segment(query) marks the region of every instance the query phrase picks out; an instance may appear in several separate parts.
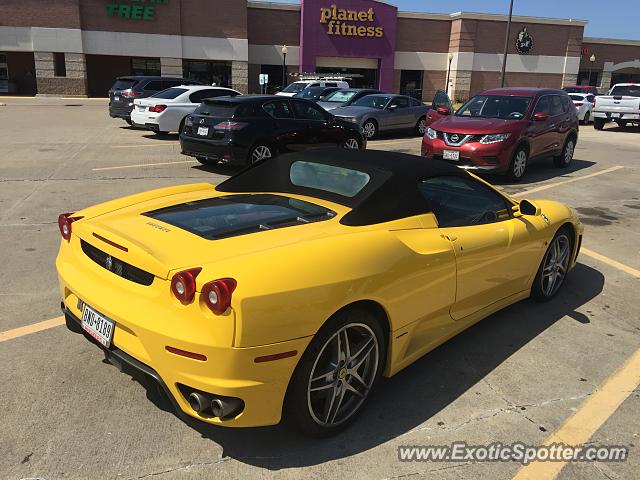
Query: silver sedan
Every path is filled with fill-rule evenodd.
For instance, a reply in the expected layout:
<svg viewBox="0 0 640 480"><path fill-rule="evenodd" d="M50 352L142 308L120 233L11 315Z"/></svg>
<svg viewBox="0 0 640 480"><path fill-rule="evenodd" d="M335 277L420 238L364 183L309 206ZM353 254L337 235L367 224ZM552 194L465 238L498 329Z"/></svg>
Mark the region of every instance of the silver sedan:
<svg viewBox="0 0 640 480"><path fill-rule="evenodd" d="M362 97L349 106L335 108L330 112L334 115L348 121L359 124L366 139L374 139L379 132L399 130L412 130L417 135L423 135L426 130L426 115L430 107L413 98L404 95L384 94L373 94Z"/></svg>

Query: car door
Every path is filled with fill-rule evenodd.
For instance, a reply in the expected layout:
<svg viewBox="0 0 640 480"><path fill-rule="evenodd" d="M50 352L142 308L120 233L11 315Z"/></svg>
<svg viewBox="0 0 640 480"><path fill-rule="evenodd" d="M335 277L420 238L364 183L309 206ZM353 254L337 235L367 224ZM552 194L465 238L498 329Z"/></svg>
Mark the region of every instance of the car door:
<svg viewBox="0 0 640 480"><path fill-rule="evenodd" d="M306 123L296 118L295 119L289 99L275 99L265 103L262 108L273 120L272 127L272 131L263 132L264 136L275 144L276 148L279 152L284 152L299 151L304 149L306 145L305 139L306 129Z"/></svg>
<svg viewBox="0 0 640 480"><path fill-rule="evenodd" d="M410 128L415 125L415 121L412 110L410 106L410 101L409 97L403 96L397 96L392 98L388 105L384 108L390 113L387 117L388 121L387 127L388 126L393 129L399 129Z"/></svg>
<svg viewBox="0 0 640 480"><path fill-rule="evenodd" d="M342 142L342 130L332 124L330 115L325 111L311 102L299 99L291 99L294 114L299 121L305 123L305 130L302 136L304 143L303 148L311 148L337 146Z"/></svg>
<svg viewBox="0 0 640 480"><path fill-rule="evenodd" d="M547 155L553 150L554 146L557 142L556 126L552 114L552 106L551 95L544 95L539 97L533 110L531 119L531 123L528 130L528 134L530 147L530 157L534 158ZM542 120L536 120L536 114L545 114L546 118Z"/></svg>
<svg viewBox="0 0 640 480"><path fill-rule="evenodd" d="M514 217L512 213L512 203L485 183L470 176L440 176L423 180L420 185L421 192L428 199L438 223L440 234L452 243L456 259L456 298L451 310L453 320L460 320L510 296L526 291L528 283L536 271L543 245L543 236L536 234L545 227L542 217Z"/></svg>
<svg viewBox="0 0 640 480"><path fill-rule="evenodd" d="M452 103L450 99L446 92L438 90L435 95L430 108L427 113L426 120L426 125L428 126L434 122L445 116L437 111L438 108L447 108L450 115L453 111Z"/></svg>

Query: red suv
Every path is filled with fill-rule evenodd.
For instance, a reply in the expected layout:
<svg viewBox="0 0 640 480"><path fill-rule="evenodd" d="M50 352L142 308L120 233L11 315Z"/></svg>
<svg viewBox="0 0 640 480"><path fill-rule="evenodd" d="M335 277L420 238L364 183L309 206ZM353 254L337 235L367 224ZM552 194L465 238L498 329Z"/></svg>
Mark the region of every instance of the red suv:
<svg viewBox="0 0 640 480"><path fill-rule="evenodd" d="M444 160L467 169L507 174L514 182L522 179L529 163L537 159L553 157L556 167L567 167L572 159L578 136L579 123L576 108L566 92L554 89L520 88L503 88L485 91L469 100L453 115L451 110L441 106L436 108L434 117L423 138L422 145L422 156L426 158Z"/></svg>

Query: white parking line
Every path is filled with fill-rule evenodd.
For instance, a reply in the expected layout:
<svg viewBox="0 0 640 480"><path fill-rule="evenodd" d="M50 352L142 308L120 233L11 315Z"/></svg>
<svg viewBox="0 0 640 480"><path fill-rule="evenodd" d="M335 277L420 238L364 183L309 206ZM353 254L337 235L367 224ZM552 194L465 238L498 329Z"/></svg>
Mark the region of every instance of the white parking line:
<svg viewBox="0 0 640 480"><path fill-rule="evenodd" d="M178 164L197 163L197 160L184 160L186 161L168 162L151 163L141 164L129 165L109 167L105 167L93 168L92 171L101 171L121 169L138 168L153 166L174 165Z"/></svg>
<svg viewBox="0 0 640 480"><path fill-rule="evenodd" d="M597 176L615 171L624 168L623 166L615 166L607 169L590 174L582 176L574 177L570 179L563 181L551 183L532 188L518 193L513 194L513 196L520 196L527 195L532 193L549 189L554 188L558 186L567 184L583 180Z"/></svg>
<svg viewBox="0 0 640 480"><path fill-rule="evenodd" d="M110 148L136 148L155 147L162 147L171 146L171 147L175 146L174 144L170 143L157 143L155 144L151 144L129 145L110 145Z"/></svg>

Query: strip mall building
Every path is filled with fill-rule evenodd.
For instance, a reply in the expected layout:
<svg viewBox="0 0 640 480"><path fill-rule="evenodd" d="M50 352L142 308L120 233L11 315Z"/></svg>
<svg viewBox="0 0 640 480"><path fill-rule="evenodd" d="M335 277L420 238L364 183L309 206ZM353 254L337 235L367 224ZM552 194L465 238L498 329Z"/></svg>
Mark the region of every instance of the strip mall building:
<svg viewBox="0 0 640 480"><path fill-rule="evenodd" d="M259 92L258 74L267 73L271 87L283 83L283 48L286 44L286 73L303 72L338 73L352 78L351 84L410 94L428 101L438 89L448 88L453 98L462 99L499 83L506 26L505 16L471 13L440 14L400 12L391 4L370 0L302 0L300 4L278 4L238 0L1 0L0 5L0 93L105 96L115 77L129 74L184 76L249 92ZM509 39L506 85L556 87L568 84L592 84L605 91L613 82L640 81L640 41L586 38L582 35L587 21L515 16Z"/></svg>

